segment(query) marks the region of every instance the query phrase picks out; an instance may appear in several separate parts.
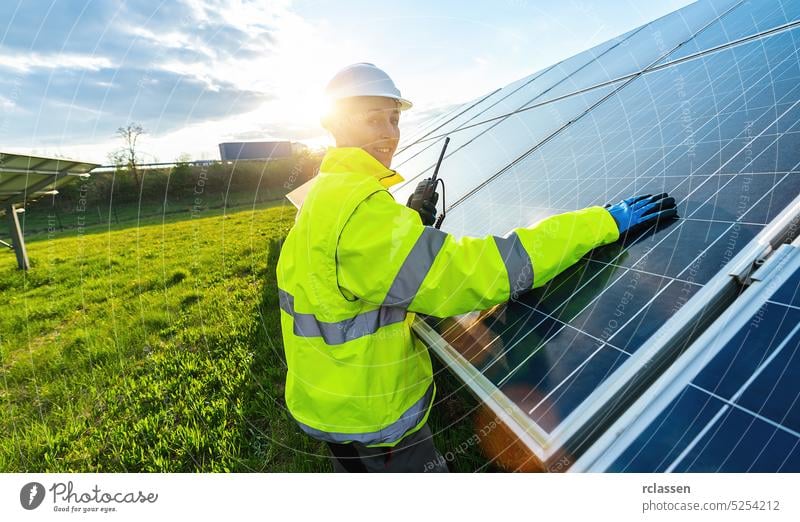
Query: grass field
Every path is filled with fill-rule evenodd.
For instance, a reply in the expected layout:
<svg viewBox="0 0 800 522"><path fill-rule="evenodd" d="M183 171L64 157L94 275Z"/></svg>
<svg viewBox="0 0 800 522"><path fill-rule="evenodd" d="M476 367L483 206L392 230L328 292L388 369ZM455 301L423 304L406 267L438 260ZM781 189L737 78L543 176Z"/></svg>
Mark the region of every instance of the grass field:
<svg viewBox="0 0 800 522"><path fill-rule="evenodd" d="M294 222L294 208L281 201L237 209L199 209L195 211L29 235L28 250L33 267L29 272L18 271L12 252L0 252L0 288L5 302L0 311L0 472L80 471L107 472L326 471L332 469L325 446L303 435L289 417L283 401L284 363L280 336L275 269L280 241ZM485 463L476 446L462 444L474 434L471 416L476 404L446 371L436 372L440 393L431 421L440 452L455 451L450 467L463 472L481 468ZM119 209L118 215L130 215L130 209Z"/></svg>

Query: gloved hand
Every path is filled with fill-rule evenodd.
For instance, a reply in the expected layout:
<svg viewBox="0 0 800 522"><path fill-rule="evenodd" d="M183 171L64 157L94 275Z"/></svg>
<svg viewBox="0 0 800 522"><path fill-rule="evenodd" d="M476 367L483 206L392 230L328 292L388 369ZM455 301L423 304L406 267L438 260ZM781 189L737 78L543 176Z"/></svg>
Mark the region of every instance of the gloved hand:
<svg viewBox="0 0 800 522"><path fill-rule="evenodd" d="M631 197L612 205L607 203L605 207L613 217L618 227L620 235L629 232L633 232L654 224L659 220L663 220L677 216L676 201L665 192L654 196L650 194Z"/></svg>
<svg viewBox="0 0 800 522"><path fill-rule="evenodd" d="M432 192L431 198L427 200L424 199L424 193L426 188L430 182L430 178L426 178L418 184L413 194L411 194L407 202L407 206L417 211L420 215L423 225L430 226L435 223L437 213L435 204L436 205L439 195L436 191Z"/></svg>

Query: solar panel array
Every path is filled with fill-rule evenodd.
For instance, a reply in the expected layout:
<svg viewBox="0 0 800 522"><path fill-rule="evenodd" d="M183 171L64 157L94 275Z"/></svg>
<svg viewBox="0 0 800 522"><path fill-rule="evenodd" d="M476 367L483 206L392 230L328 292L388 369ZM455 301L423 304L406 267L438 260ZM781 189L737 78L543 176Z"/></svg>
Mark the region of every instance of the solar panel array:
<svg viewBox="0 0 800 522"><path fill-rule="evenodd" d="M654 369L652 361L670 359L700 332L694 331L679 340L674 326L701 304L732 299L721 267L754 249L754 237L763 242L766 225L788 211L800 191L800 0L700 1L494 92L404 143L394 165L408 181L394 190L396 200L404 202L420 178L430 175L445 135L452 138L440 174L446 181L448 210L443 229L457 236L507 235L511 230L557 213L615 201L635 194L668 192L678 200L679 219L594 251L543 287L485 312L446 319L425 318L416 331L459 370L463 379L483 398L501 396L495 410L504 409L545 468L557 460L571 462L634 397Z"/></svg>

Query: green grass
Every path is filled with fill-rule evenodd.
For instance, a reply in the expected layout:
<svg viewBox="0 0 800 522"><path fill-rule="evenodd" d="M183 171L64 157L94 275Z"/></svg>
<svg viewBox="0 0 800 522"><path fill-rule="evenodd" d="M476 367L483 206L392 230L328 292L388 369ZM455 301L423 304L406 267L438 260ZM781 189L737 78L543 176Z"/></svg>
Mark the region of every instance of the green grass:
<svg viewBox="0 0 800 522"><path fill-rule="evenodd" d="M279 323L275 269L280 242L294 222L294 208L282 202L271 202L242 210L206 209L193 213L171 214L28 236L28 251L33 267L29 272L18 271L12 252L0 253L0 288L5 302L0 312L0 472L104 472L331 471L327 447L301 433L286 411L282 396L285 373ZM473 435L470 416L476 404L447 372L436 372L440 393L431 421L440 452L454 451ZM476 469L485 463L474 445L455 454L450 466L461 472ZM120 209L126 216L132 209Z"/></svg>

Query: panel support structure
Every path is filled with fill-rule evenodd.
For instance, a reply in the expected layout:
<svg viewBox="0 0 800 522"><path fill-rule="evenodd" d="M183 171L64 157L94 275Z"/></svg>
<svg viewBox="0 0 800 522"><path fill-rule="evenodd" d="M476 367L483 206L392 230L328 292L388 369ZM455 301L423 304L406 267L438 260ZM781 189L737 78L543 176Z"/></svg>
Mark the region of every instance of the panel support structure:
<svg viewBox="0 0 800 522"><path fill-rule="evenodd" d="M23 270L28 270L30 267L23 235L20 226L16 211L16 204L11 204L6 207L6 215L8 220L8 224L13 246L16 256L19 268Z"/></svg>

